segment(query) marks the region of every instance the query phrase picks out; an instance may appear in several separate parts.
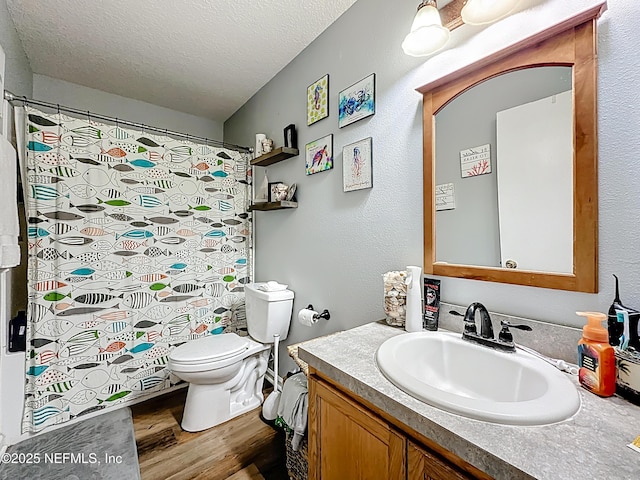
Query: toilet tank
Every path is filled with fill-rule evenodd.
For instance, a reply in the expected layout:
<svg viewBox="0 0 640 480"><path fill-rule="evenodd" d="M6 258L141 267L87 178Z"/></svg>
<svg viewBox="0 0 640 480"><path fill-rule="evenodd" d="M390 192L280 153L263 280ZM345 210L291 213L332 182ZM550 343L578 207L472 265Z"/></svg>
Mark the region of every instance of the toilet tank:
<svg viewBox="0 0 640 480"><path fill-rule="evenodd" d="M246 316L248 333L254 339L262 343L273 343L273 334L280 334L280 340L286 340L290 324L293 304L294 292L290 290L286 289L278 291L264 291L259 288L266 283L253 283L245 285Z"/></svg>

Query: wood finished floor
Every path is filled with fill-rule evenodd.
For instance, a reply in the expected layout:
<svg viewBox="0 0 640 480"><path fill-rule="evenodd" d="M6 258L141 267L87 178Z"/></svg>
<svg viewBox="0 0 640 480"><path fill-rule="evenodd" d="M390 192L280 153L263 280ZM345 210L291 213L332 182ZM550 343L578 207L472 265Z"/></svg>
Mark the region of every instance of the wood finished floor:
<svg viewBox="0 0 640 480"><path fill-rule="evenodd" d="M142 480L259 480L289 480L285 465L284 432L264 422L260 417L260 408L256 409L206 431L193 433L183 431L180 426L187 388L132 406L133 420Z"/></svg>

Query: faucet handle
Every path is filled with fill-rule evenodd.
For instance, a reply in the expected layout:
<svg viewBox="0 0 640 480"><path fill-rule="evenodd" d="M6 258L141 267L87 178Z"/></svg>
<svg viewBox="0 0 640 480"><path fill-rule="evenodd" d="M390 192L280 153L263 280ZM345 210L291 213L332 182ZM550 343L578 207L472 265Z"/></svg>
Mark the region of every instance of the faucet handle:
<svg viewBox="0 0 640 480"><path fill-rule="evenodd" d="M512 324L509 322L505 320L501 320L501 325L502 327L511 328L515 328L521 330L528 331L532 331L532 327L528 325L522 324Z"/></svg>
<svg viewBox="0 0 640 480"><path fill-rule="evenodd" d="M505 320L501 320L501 324L502 328L498 336L498 340L504 342L509 343L513 343L513 337L508 328L513 328L525 331L532 331L532 328L530 326L522 324L512 324Z"/></svg>

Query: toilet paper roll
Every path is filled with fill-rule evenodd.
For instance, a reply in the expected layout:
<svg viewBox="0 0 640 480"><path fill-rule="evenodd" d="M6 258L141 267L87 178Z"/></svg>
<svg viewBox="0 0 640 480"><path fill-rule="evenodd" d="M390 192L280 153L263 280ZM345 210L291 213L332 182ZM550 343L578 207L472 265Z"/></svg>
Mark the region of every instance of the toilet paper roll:
<svg viewBox="0 0 640 480"><path fill-rule="evenodd" d="M318 312L306 308L300 310L298 314L298 320L300 324L307 326L313 326L318 320Z"/></svg>

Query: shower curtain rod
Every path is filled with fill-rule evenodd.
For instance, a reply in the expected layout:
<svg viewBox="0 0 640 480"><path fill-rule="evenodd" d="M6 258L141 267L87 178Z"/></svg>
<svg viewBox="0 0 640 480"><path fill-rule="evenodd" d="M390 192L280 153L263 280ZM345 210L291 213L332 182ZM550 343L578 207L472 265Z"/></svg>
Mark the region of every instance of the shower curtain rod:
<svg viewBox="0 0 640 480"><path fill-rule="evenodd" d="M139 123L131 122L112 117L92 113L89 111L84 111L77 109L47 102L28 98L24 96L18 96L6 90L4 92L4 99L10 102L21 102L45 107L77 115L86 116L110 122L119 125L125 125L137 128L146 131L152 131L176 137L186 138L188 140L195 140L205 144L217 147L227 148L243 152L253 152L253 148L241 146L220 141L183 133Z"/></svg>

